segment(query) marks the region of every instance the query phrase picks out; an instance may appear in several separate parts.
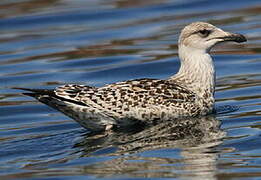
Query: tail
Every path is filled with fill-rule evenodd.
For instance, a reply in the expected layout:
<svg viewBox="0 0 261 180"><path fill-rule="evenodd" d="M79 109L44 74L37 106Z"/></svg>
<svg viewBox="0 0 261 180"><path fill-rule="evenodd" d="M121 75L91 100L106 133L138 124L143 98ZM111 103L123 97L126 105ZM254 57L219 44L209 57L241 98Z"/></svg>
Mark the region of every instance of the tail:
<svg viewBox="0 0 261 180"><path fill-rule="evenodd" d="M56 109L57 109L57 104L60 102L62 102L59 97L55 94L54 90L40 89L35 89L25 88L15 87L11 89L17 89L26 91L30 91L31 92L26 92L21 94L32 97L41 102Z"/></svg>
<svg viewBox="0 0 261 180"><path fill-rule="evenodd" d="M26 91L30 91L31 92L22 93L22 94L33 97L34 98L41 102L50 106L56 109L57 109L57 103L60 104L64 104L60 102L67 102L83 106L86 106L86 104L82 102L77 101L56 95L55 91L53 89L47 90L49 89L35 89L25 88L15 87L11 89L17 89Z"/></svg>
<svg viewBox="0 0 261 180"><path fill-rule="evenodd" d="M90 106L82 101L77 100L79 99L74 99L67 96L63 96L58 94L57 95L55 90L41 89L34 89L26 88L14 87L13 89L23 90L26 91L30 91L28 92L22 93L22 94L33 97L34 98L42 103L47 105L59 111L75 120L81 125L86 128L95 131L99 131L104 130L106 123L104 126L104 122L100 120L103 114L97 115L93 117L95 118L86 119L89 117L88 112L83 111L83 109L88 109ZM111 118L109 121L108 119L108 124L114 123L114 122ZM84 113L88 113L85 116ZM89 111L92 113L94 112Z"/></svg>

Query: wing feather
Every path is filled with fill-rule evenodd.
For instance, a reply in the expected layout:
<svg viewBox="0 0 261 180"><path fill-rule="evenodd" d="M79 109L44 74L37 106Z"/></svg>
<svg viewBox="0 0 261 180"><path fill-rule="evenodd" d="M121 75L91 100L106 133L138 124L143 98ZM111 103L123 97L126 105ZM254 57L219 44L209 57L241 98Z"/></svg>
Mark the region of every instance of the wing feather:
<svg viewBox="0 0 261 180"><path fill-rule="evenodd" d="M117 112L120 112L128 109L131 107L140 107L144 108L152 105L154 106L159 105L170 106L174 106L178 107L181 103L192 103L195 101L196 95L191 91L174 83L172 83L166 80L146 79L138 79L112 84L99 88L81 85L67 85L56 88L55 93L57 96L75 101L79 101L82 103L97 107L103 108Z"/></svg>

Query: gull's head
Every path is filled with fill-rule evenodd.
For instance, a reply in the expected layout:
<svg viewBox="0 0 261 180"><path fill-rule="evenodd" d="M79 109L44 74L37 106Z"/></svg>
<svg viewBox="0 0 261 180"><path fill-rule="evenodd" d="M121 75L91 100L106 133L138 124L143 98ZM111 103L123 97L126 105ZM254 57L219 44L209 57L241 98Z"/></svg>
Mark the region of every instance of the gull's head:
<svg viewBox="0 0 261 180"><path fill-rule="evenodd" d="M190 49L201 50L205 52L209 52L212 47L217 44L223 42L229 41L233 41L239 43L244 42L247 40L246 39L243 35L224 31L222 29L218 28L211 24L203 22L195 22L186 26L182 31L179 38L179 47L185 46L186 47Z"/></svg>

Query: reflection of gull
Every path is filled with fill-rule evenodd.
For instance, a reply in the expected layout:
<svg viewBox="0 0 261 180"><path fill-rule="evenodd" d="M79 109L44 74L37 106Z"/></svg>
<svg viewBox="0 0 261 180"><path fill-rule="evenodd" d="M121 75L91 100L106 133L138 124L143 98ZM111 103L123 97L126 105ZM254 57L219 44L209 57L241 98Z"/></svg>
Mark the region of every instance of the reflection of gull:
<svg viewBox="0 0 261 180"><path fill-rule="evenodd" d="M222 139L227 135L219 129L220 121L216 120L214 116L209 115L198 118L191 118L179 119L175 121L163 121L157 124L152 125L144 129L134 133L133 132L127 133L112 133L106 136L98 136L87 134L75 147L79 153L80 150L82 156L90 157L98 155L103 155L109 157L114 157L110 160L83 166L81 172L98 176L105 176L126 175L132 177L192 177L192 179L215 179L216 169L216 163L217 155L219 152L212 148L222 143Z"/></svg>
<svg viewBox="0 0 261 180"><path fill-rule="evenodd" d="M214 103L215 73L211 58L208 53L215 44L226 41L244 42L246 39L243 35L226 32L210 24L201 22L197 22L189 25L183 29L179 38L179 56L181 60L181 66L179 72L167 80L147 79L143 79L131 80L112 84L99 88L81 85L67 85L59 87L54 90L46 90L24 89L34 92L25 94L34 97L40 101L60 111L76 120L84 127L94 130L101 130L125 126L133 123L137 120L144 122L152 122L155 120L168 120L180 117L204 115L211 113L213 110Z"/></svg>
<svg viewBox="0 0 261 180"><path fill-rule="evenodd" d="M151 124L145 128L134 131L127 132L102 133L104 136L99 133L93 132L89 132L80 139L74 146L75 153L70 152L68 156L60 156L56 159L51 158L47 161L32 161L24 166L24 169L30 169L34 173L43 173L44 170L52 174L59 171L59 174L76 175L93 175L99 177L116 177L120 176L135 177L181 177L193 179L203 179L214 180L217 172L217 158L222 152L215 147L222 143L223 138L227 135L220 128L220 122L213 116L208 116L192 118L178 119L175 121L164 121ZM59 168L51 172L50 167Z"/></svg>
<svg viewBox="0 0 261 180"><path fill-rule="evenodd" d="M166 148L178 147L183 148L197 146L201 144L205 144L207 146L214 146L220 142L221 138L225 136L224 132L219 129L220 121L216 120L214 116L209 115L205 116L196 118L188 118L178 119L174 121L169 120L167 121L161 121L154 124L150 124L145 128L136 129L138 128L133 127L134 129L129 128L129 132L122 132L112 133L108 135L105 133L104 135L95 133L88 133L86 138L78 145L86 147L85 152L87 153L92 151L96 148L103 148L104 146L115 145L119 148L117 150L114 154L126 154L141 152L148 150L153 150L157 149Z"/></svg>

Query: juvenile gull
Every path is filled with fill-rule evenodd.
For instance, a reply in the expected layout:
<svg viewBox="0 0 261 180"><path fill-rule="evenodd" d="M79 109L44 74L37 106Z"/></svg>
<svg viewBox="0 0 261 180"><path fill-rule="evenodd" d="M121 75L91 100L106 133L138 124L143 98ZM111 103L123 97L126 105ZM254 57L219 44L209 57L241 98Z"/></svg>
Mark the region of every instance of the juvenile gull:
<svg viewBox="0 0 261 180"><path fill-rule="evenodd" d="M77 121L81 125L86 128L96 131L106 130L123 126L124 127L137 122L152 122L156 120L170 120L188 116L192 117L212 113L214 108L215 72L211 56L209 54L210 49L215 45L222 42L231 41L240 43L247 41L243 35L226 32L208 23L202 22L195 22L188 25L183 29L179 38L178 49L181 66L178 73L168 79L163 80L155 79L138 79L110 84L100 88L83 85L70 84L58 87L53 90L37 89L17 88L24 90L31 91L31 93L23 93L35 98L41 102L58 110Z"/></svg>

